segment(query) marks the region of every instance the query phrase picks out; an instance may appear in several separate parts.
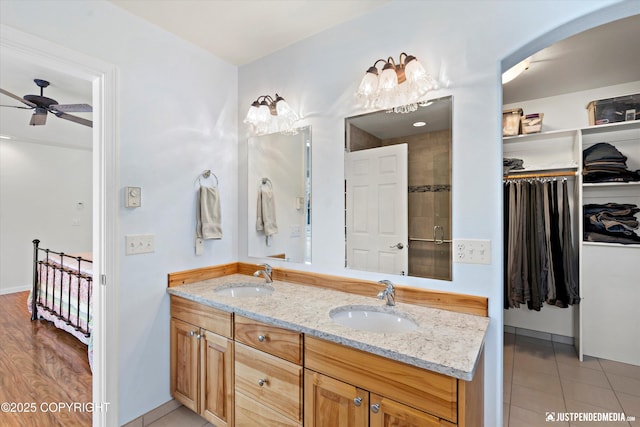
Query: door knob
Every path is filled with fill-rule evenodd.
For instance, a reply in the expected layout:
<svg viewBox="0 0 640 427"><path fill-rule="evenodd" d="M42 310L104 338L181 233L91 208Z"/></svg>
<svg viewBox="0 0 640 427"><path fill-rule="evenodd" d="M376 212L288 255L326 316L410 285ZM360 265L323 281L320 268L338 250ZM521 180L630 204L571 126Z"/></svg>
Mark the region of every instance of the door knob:
<svg viewBox="0 0 640 427"><path fill-rule="evenodd" d="M400 242L395 245L390 246L390 248L395 248L400 249L400 250L404 248L404 245Z"/></svg>

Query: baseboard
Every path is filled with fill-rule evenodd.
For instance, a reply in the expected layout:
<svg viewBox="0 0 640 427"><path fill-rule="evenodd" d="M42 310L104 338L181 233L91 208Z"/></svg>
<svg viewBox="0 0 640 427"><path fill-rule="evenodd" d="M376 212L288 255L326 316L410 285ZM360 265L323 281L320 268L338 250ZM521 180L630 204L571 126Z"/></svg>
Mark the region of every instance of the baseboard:
<svg viewBox="0 0 640 427"><path fill-rule="evenodd" d="M574 345L574 337L572 337L561 335L538 331L521 328L505 325L504 330L505 333L510 333L515 335L526 336L549 341L572 345Z"/></svg>
<svg viewBox="0 0 640 427"><path fill-rule="evenodd" d="M123 425L122 427L145 427L156 421L171 412L183 405L177 400L173 399L167 402L131 421Z"/></svg>
<svg viewBox="0 0 640 427"><path fill-rule="evenodd" d="M24 286L18 286L6 288L0 288L0 295L10 294L20 292L31 290L32 286L31 285L28 285Z"/></svg>

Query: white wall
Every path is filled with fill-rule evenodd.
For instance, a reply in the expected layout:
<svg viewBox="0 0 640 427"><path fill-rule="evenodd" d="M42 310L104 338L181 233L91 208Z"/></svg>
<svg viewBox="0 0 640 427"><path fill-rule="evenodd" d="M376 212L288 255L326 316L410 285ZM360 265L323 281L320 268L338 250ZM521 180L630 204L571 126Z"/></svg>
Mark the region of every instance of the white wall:
<svg viewBox="0 0 640 427"><path fill-rule="evenodd" d="M91 142L87 141L87 150L14 140L1 139L0 144L0 237L0 294L30 289L32 285L33 253L32 239L41 240L41 247L67 253L92 251L92 161Z"/></svg>
<svg viewBox="0 0 640 427"><path fill-rule="evenodd" d="M120 247L119 263L120 277L110 283L118 287L119 307L120 324L106 326L119 330L119 372L108 373L118 376L119 422L123 424L169 400L169 300L166 293L167 273L234 261L237 257L237 68L186 42L125 12L107 1L25 1L2 0L0 22L7 25L117 66L119 70L118 114L119 142L118 186L142 186L142 207L135 209L120 208L118 220ZM196 178L204 169L211 169L219 178L224 239L206 241L205 255L197 257L194 252ZM155 253L131 256L124 256L124 235L142 233L155 233Z"/></svg>
<svg viewBox="0 0 640 427"><path fill-rule="evenodd" d="M364 16L305 40L239 69L239 116L244 115L252 100L260 94L279 92L302 115L301 125L311 124L313 128L312 265L287 265L273 261L272 264L324 273L378 280L385 278L379 274L344 270L344 201L343 176L344 118L365 112L354 95L361 76L376 59L399 55L402 51L415 55L433 75L446 76L451 82L451 86L433 93L434 98L453 94L453 238L491 239L493 264L487 266L454 264L452 282L406 277L387 277L395 282L425 288L488 296L491 323L486 342L485 391L485 426L502 426L502 268L501 86L500 82L501 62L526 44L535 41L538 50L558 40L559 32L543 37L557 27L611 2L595 1L513 1L432 1L426 2L394 1ZM241 128L239 140L240 156L238 181L241 189L246 181L246 128ZM591 16L587 23L571 23L572 29L604 23L608 14ZM239 251L241 258L246 254L246 230L241 229ZM245 216L247 211L245 198L239 197L239 214ZM636 13L640 12L637 2L624 4ZM521 60L531 52L523 52ZM372 289L372 298L378 289Z"/></svg>
<svg viewBox="0 0 640 427"><path fill-rule="evenodd" d="M487 238L493 240L494 264L487 266L455 265L452 282L392 277L396 281L416 286L489 296L492 321L486 343L485 426L501 426L502 349L501 236L500 61L534 39L542 47L558 39L536 39L562 24L611 3L607 0L579 1L466 1L394 2L352 22L330 30L242 68L238 74L236 68L102 0L83 2L68 0L28 2L17 0L0 1L1 23L119 66L119 186L142 186L143 207L133 210L121 208L118 219L121 250L119 259L120 279L115 281L120 299L118 328L120 361L119 379L119 419L122 424L169 400L169 306L166 291L166 273L247 258L247 231L237 223L247 224L246 183L246 136L244 126L238 146L237 122L257 95L279 92L305 116L300 125L313 124L313 265L296 264L295 268L379 280L379 275L343 270L343 118L364 111L356 106L353 94L363 72L377 59L405 51L417 55L431 71L448 75L453 85L433 96L454 95L453 237ZM204 169L210 169L220 178L224 239L206 242L205 256L196 257L193 251L195 180ZM124 234L155 233L156 253L124 257ZM637 2L627 2L624 10L616 9L618 15L640 13ZM612 15L604 14L593 18L587 25L602 23Z"/></svg>

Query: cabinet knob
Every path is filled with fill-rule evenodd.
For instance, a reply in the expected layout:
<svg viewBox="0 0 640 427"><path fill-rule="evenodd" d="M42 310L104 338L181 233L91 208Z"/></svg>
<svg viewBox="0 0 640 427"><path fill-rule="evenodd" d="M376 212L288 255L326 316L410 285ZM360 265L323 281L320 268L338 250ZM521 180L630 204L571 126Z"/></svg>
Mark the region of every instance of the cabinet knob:
<svg viewBox="0 0 640 427"><path fill-rule="evenodd" d="M380 408L380 404L375 403L377 404L371 404L371 412L375 413L376 415L379 412Z"/></svg>
<svg viewBox="0 0 640 427"><path fill-rule="evenodd" d="M266 335L259 335L258 337L258 341L262 342L266 341L267 337Z"/></svg>
<svg viewBox="0 0 640 427"><path fill-rule="evenodd" d="M265 379L259 379L258 381L258 385L261 387L268 383L268 381L265 377Z"/></svg>
<svg viewBox="0 0 640 427"><path fill-rule="evenodd" d="M356 407L360 407L362 402L362 397L357 397L353 399L353 402Z"/></svg>
<svg viewBox="0 0 640 427"><path fill-rule="evenodd" d="M191 331L190 330L189 335L193 337L194 336L196 332L195 331Z"/></svg>

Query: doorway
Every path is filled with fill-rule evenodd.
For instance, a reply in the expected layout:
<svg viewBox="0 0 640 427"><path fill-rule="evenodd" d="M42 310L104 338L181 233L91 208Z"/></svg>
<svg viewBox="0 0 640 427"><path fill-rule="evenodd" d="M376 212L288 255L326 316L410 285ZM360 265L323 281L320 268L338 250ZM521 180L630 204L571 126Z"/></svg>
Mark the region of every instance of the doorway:
<svg viewBox="0 0 640 427"><path fill-rule="evenodd" d="M93 294L94 347L93 368L93 403L104 409L93 412L93 426L118 425L117 394L117 327L107 329L107 325L118 325L117 310L117 293L118 279L116 257L117 206L116 171L117 154L116 115L117 69L112 65L0 24L0 46L4 55L79 78L90 81L92 86L93 116L92 147L93 181L93 270L96 283Z"/></svg>
<svg viewBox="0 0 640 427"><path fill-rule="evenodd" d="M572 75L568 64L583 51L613 69L624 68L629 59L635 59L639 55L620 46L623 56L618 62L605 55L612 49L598 49L594 41L606 43L604 37L617 35L625 39L620 34L627 25L633 30L636 38L640 15L631 16L621 7L611 7L560 28L534 41L503 61L503 71L530 56L529 68L514 81L521 83L519 98L508 93L507 85L503 87L503 106L505 110L523 106L524 114L544 113L542 133L523 136L506 137L503 145L503 157L522 157L531 174L543 174L554 168L563 170L576 187L572 211L574 226L574 242L579 250L583 244L577 223L582 220L582 204L587 203L579 190L582 177L576 176L582 157L582 150L587 140L585 136L600 130L582 130L590 127L586 107L588 101L629 93L639 93L638 63L629 67L635 74L616 81L612 75L604 76L612 80L601 80L602 74L582 62L580 71L591 70L596 74L592 77L577 78L578 72ZM626 392L620 388L621 381L633 381L640 374L639 367L600 356L592 357L581 346L584 320L589 314L578 304L565 309L545 306L539 312L520 309L520 313L510 309L504 315L505 336L504 340L503 405L504 426L522 425L528 415L544 420L545 411L555 410L555 404L560 404L560 411L579 411L587 409L617 410L629 412ZM561 61L564 69L558 72L557 83L562 84L565 74L577 81L556 92L548 92L550 84L543 85L535 76L535 66L545 67L555 60ZM568 44L582 39L589 41L587 46L566 48ZM609 330L612 337L620 337L621 330ZM572 86L581 82L589 82L592 86ZM538 93L527 99L526 91ZM596 402L595 395L608 397ZM599 309L607 305L599 299ZM542 81L555 83L548 76ZM526 141L532 142L535 147L527 147ZM557 400L551 399L556 390Z"/></svg>

